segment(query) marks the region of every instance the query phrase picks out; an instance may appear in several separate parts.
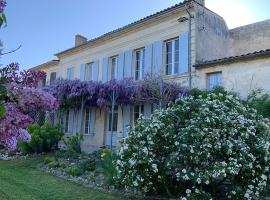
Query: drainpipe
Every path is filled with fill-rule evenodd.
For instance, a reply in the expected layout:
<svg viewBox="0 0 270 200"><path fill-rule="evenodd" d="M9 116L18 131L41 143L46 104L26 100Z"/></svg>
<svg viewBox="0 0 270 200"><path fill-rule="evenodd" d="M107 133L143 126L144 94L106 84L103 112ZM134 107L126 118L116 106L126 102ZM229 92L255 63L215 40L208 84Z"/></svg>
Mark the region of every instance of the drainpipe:
<svg viewBox="0 0 270 200"><path fill-rule="evenodd" d="M188 65L189 81L189 88L191 91L192 87L192 76L191 61L191 21L193 17L193 16L189 11L187 7L186 6L186 10L189 16L188 21L189 25L188 38Z"/></svg>

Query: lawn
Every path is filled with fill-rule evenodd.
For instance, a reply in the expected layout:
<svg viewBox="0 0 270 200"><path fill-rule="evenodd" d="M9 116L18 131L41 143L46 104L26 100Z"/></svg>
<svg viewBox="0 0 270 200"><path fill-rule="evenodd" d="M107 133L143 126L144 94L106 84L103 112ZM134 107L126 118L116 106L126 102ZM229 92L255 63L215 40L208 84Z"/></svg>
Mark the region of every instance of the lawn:
<svg viewBox="0 0 270 200"><path fill-rule="evenodd" d="M116 195L95 190L88 188L78 184L67 181L49 174L47 174L36 168L39 159L31 159L29 160L4 161L0 161L0 199L3 200L87 200L100 200L98 199L107 200L114 200L123 199Z"/></svg>

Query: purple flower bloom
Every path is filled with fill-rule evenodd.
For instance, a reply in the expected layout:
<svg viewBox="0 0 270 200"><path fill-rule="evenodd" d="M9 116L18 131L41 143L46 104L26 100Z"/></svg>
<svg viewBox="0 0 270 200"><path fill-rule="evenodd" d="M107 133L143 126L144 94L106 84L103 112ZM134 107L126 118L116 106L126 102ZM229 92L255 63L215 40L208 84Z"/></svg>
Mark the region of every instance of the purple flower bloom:
<svg viewBox="0 0 270 200"><path fill-rule="evenodd" d="M0 0L0 13L3 13L7 3L6 4L6 0Z"/></svg>

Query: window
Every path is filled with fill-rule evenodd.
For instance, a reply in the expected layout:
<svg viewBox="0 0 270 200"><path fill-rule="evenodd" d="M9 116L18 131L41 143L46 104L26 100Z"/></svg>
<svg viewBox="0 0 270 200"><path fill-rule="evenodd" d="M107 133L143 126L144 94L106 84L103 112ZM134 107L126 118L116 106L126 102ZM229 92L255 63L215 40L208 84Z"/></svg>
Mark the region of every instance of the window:
<svg viewBox="0 0 270 200"><path fill-rule="evenodd" d="M66 111L65 120L65 133L68 133L69 131L69 110Z"/></svg>
<svg viewBox="0 0 270 200"><path fill-rule="evenodd" d="M74 79L74 68L72 67L70 68L68 68L67 71L67 79L70 80Z"/></svg>
<svg viewBox="0 0 270 200"><path fill-rule="evenodd" d="M165 43L166 49L166 75L170 75L179 73L178 72L179 64L179 39L172 39L174 40L170 40Z"/></svg>
<svg viewBox="0 0 270 200"><path fill-rule="evenodd" d="M108 113L109 117L108 126L108 131L112 131L115 132L117 131L118 115L118 106L115 106L114 109L114 120L113 127L111 127L112 117L111 110L111 106L110 108L110 112Z"/></svg>
<svg viewBox="0 0 270 200"><path fill-rule="evenodd" d="M90 122L91 114L90 109L88 106L85 110L84 120L85 118L84 125L84 133L86 134L90 134Z"/></svg>
<svg viewBox="0 0 270 200"><path fill-rule="evenodd" d="M144 113L144 106L142 105L137 105L135 106L134 107L134 121L136 121L142 113L143 115Z"/></svg>
<svg viewBox="0 0 270 200"><path fill-rule="evenodd" d="M118 56L113 56L115 57L111 57L110 60L110 69L109 74L110 80L112 80L116 78L116 73L117 73L116 69L117 71Z"/></svg>
<svg viewBox="0 0 270 200"><path fill-rule="evenodd" d="M145 49L142 49L135 51L135 80L142 80L144 77L144 65L145 53Z"/></svg>
<svg viewBox="0 0 270 200"><path fill-rule="evenodd" d="M50 75L50 85L52 85L56 79L56 72L51 72Z"/></svg>
<svg viewBox="0 0 270 200"><path fill-rule="evenodd" d="M214 88L214 87L221 86L223 85L222 80L222 73L220 72L217 72L213 73L207 74L207 89L210 90Z"/></svg>
<svg viewBox="0 0 270 200"><path fill-rule="evenodd" d="M85 66L85 75L84 80L88 81L91 80L92 80L92 71L93 63L87 63Z"/></svg>

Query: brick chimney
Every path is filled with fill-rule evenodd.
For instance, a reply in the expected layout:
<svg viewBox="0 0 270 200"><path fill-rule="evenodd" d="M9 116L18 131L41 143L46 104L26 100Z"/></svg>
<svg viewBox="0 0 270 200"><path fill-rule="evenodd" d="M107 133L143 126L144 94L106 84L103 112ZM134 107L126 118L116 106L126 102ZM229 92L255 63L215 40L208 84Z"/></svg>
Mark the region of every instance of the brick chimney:
<svg viewBox="0 0 270 200"><path fill-rule="evenodd" d="M78 46L83 44L87 42L87 38L81 35L77 34L75 37L75 46Z"/></svg>

